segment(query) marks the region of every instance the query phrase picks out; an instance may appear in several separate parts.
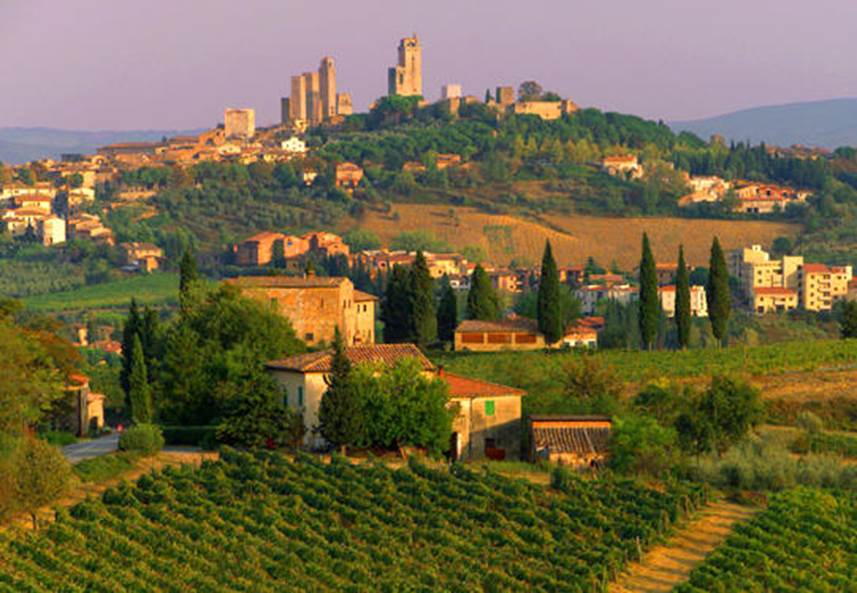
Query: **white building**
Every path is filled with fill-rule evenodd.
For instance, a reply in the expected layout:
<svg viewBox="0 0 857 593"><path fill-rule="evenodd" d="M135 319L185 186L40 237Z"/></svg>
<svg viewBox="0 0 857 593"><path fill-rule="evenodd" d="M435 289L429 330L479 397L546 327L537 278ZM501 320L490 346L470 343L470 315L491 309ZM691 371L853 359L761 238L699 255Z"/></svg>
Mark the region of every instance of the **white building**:
<svg viewBox="0 0 857 593"><path fill-rule="evenodd" d="M297 154L302 155L307 152L307 147L305 142L296 136L292 136L287 140L281 142L281 149L289 153L297 155Z"/></svg>
<svg viewBox="0 0 857 593"><path fill-rule="evenodd" d="M52 215L38 221L36 231L43 245L47 246L64 243L66 242L66 223L64 219Z"/></svg>
<svg viewBox="0 0 857 593"><path fill-rule="evenodd" d="M690 306L691 316L696 317L708 317L706 292L704 286L694 285L690 287ZM675 316L676 300L676 285L667 285L658 287L658 293L662 308L667 317L671 318Z"/></svg>
<svg viewBox="0 0 857 593"><path fill-rule="evenodd" d="M581 303L581 310L586 315L593 315L599 302L612 300L624 305L638 300L638 289L627 284L616 284L614 285L586 285L576 290L575 294Z"/></svg>
<svg viewBox="0 0 857 593"><path fill-rule="evenodd" d="M462 98L462 86L459 84L448 84L442 86L441 95L442 100L457 98Z"/></svg>

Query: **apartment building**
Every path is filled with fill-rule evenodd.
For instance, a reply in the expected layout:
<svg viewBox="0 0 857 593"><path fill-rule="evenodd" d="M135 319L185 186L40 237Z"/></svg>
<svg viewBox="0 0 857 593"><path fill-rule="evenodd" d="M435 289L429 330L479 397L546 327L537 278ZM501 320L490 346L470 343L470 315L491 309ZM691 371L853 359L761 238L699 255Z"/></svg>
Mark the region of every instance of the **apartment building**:
<svg viewBox="0 0 857 593"><path fill-rule="evenodd" d="M708 315L706 291L704 287L699 285L692 285L690 288L690 309L692 317L707 317ZM676 306L676 285L665 285L658 288L658 294L662 308L667 317L671 318L675 316Z"/></svg>
<svg viewBox="0 0 857 593"><path fill-rule="evenodd" d="M798 295L801 307L808 311L826 311L831 309L834 303L847 297L849 288L849 283L852 279L852 266L830 266L812 263L803 265L798 272Z"/></svg>

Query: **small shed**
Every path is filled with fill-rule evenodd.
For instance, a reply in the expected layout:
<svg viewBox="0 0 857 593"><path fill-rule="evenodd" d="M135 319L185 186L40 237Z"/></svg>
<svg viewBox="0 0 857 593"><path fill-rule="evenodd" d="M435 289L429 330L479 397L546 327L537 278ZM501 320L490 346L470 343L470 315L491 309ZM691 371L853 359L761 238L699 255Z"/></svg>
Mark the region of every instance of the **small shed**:
<svg viewBox="0 0 857 593"><path fill-rule="evenodd" d="M600 466L607 457L612 425L611 417L605 416L564 415L533 415L528 418L530 448L529 457L531 462L543 460L580 469Z"/></svg>

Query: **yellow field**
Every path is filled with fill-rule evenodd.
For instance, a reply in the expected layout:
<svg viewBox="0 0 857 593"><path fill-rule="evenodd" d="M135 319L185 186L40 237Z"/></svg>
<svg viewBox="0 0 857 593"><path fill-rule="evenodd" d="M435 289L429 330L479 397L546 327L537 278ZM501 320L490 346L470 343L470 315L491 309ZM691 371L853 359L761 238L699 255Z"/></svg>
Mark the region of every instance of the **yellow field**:
<svg viewBox="0 0 857 593"><path fill-rule="evenodd" d="M795 236L799 231L798 225L775 222L706 220L674 218L613 218L577 215L548 215L536 220L507 215L489 214L470 208L435 205L395 204L390 215L371 211L358 223L349 220L342 230L359 226L377 233L385 245L403 231L427 230L457 249L470 245L480 245L488 255L489 261L497 265L506 265L511 261L534 264L540 261L545 240L549 238L559 265L583 264L590 255L603 265L609 265L614 259L622 269L630 270L639 263L642 232L648 232L657 261L676 261L678 245L684 243L687 261L692 265L707 265L711 240L716 234L726 250L756 243L769 247L774 238L781 236ZM399 220L394 220L393 213L397 213Z"/></svg>

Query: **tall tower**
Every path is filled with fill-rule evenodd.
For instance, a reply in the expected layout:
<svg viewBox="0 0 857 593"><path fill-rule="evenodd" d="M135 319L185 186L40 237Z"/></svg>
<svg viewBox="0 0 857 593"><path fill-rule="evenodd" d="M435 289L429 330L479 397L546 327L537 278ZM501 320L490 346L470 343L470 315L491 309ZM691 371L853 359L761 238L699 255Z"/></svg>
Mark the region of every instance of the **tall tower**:
<svg viewBox="0 0 857 593"><path fill-rule="evenodd" d="M291 91L289 104L290 116L291 121L301 120L306 122L307 118L307 106L306 99L307 91L305 79L303 75L295 75L291 77Z"/></svg>
<svg viewBox="0 0 857 593"><path fill-rule="evenodd" d="M417 96L422 96L422 49L419 43L418 36L402 38L398 47L398 64L388 69L388 95Z"/></svg>
<svg viewBox="0 0 857 593"><path fill-rule="evenodd" d="M306 118L311 125L316 125L322 122L320 83L320 79L318 71L304 73L303 75L306 93Z"/></svg>
<svg viewBox="0 0 857 593"><path fill-rule="evenodd" d="M336 89L336 73L334 61L331 57L324 57L321 61L319 69L319 80L321 103L321 115L322 119L327 120L336 115L337 96Z"/></svg>

